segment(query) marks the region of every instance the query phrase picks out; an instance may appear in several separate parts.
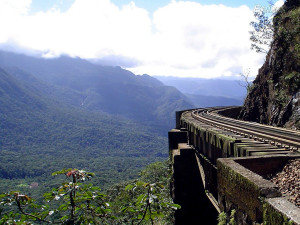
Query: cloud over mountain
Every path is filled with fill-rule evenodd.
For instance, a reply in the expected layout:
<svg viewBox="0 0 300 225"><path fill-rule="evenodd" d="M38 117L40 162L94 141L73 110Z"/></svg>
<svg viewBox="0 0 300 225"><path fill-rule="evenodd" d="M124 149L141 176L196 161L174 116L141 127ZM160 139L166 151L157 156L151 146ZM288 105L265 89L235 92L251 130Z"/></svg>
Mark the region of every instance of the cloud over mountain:
<svg viewBox="0 0 300 225"><path fill-rule="evenodd" d="M249 31L250 27L249 23L253 18L252 11L246 6L235 8L219 5L204 5L194 2L184 1L173 1L151 14L145 9L137 7L133 2L120 8L108 0L76 0L68 10L63 12L56 8L46 11L41 11L34 14L29 13L31 1L11 0L1 0L0 5L0 45L12 43L18 47L40 51L44 57L54 57L63 54L85 58L103 59L105 63L116 64L126 61L123 66L138 74L146 73L154 75L194 76L213 77L225 75L235 75L237 71L241 72L247 68L252 68L255 74L264 57L250 51Z"/></svg>

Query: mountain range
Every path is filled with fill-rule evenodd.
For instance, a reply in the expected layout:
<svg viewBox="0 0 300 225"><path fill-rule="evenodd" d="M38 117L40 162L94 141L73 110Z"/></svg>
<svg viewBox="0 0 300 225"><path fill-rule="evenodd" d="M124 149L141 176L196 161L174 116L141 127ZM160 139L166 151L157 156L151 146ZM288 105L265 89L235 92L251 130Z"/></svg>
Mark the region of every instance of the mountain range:
<svg viewBox="0 0 300 225"><path fill-rule="evenodd" d="M188 99L191 102L197 107L206 107L221 106L242 105L247 92L245 85L242 80L237 77L231 77L230 79L226 79L217 78L213 79L195 78L186 78L167 76L154 76L159 80L166 85L175 87L185 95Z"/></svg>
<svg viewBox="0 0 300 225"><path fill-rule="evenodd" d="M164 160L168 157L166 133L173 124L175 111L192 106L183 94L173 87L167 87L157 80L147 75L137 76L119 67L107 67L93 64L83 59L64 56L54 59L47 59L37 58L1 51L0 56L0 167L0 192L10 190L20 185L38 182L41 189L48 187L52 183L51 172L65 168L78 168L93 172L97 175L95 181L100 187L107 187L112 184L124 180L136 178L140 170L146 165L155 161Z"/></svg>
<svg viewBox="0 0 300 225"><path fill-rule="evenodd" d="M35 88L40 90L45 94L51 95L57 99L69 105L82 108L91 111L99 111L115 115L119 115L136 121L145 125L149 125L162 133L166 133L174 125L174 112L181 109L194 107L186 97L174 87L166 86L155 78L147 75L137 76L130 72L119 67L113 67L97 65L79 58L73 58L66 56L62 56L58 58L48 59L38 58L0 51L0 67L29 84L33 84Z"/></svg>
<svg viewBox="0 0 300 225"><path fill-rule="evenodd" d="M119 67L102 66L83 59L66 56L55 58L47 59L0 51L0 156L0 192L25 183L38 182L41 188L49 185L49 174L54 171L69 167L84 169L96 173L97 177L94 181L102 187L107 187L116 182L135 178L142 167L153 161L163 160L168 157L166 132L175 126L175 111L194 107L198 104L210 104L214 106L222 103L219 96L201 97L197 91L192 92L185 95L175 87L171 86L166 82L147 75L136 75ZM186 89L190 84L192 89L197 87L186 80ZM229 97L220 98L233 100Z"/></svg>

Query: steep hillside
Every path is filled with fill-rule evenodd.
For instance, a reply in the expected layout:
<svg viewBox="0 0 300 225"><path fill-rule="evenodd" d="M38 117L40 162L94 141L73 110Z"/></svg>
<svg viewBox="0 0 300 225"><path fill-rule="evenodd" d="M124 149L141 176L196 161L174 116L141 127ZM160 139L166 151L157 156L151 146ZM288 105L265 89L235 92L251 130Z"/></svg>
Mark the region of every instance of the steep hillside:
<svg viewBox="0 0 300 225"><path fill-rule="evenodd" d="M156 160L164 160L167 156L167 140L149 131L143 127L127 119L98 112L90 112L74 107L68 106L54 98L50 98L46 91L42 91L37 88L42 86L35 78L28 75L26 79L32 82L27 82L0 69L0 154L0 192L5 191L20 183L37 182L43 187L49 184L49 175L54 171L64 168L75 167L95 172L97 176L96 181L100 186L104 187L117 181L124 180L136 177L140 169L147 164Z"/></svg>
<svg viewBox="0 0 300 225"><path fill-rule="evenodd" d="M130 72L119 67L100 66L78 58L72 58L65 56L59 58L49 59L45 59L37 58L0 51L0 65L12 74L17 70L23 71L19 78L28 80L24 73L30 74L56 89L55 91L49 91L49 93L55 93L56 97L74 106L93 111L100 111L133 119L145 125L150 125L165 134L173 125L174 112L181 109L194 107L189 103L184 95L174 88L165 86L156 79L147 75L137 76Z"/></svg>
<svg viewBox="0 0 300 225"><path fill-rule="evenodd" d="M300 129L300 4L299 0L287 0L274 18L274 40L268 53L264 64L259 71L259 73L253 84L252 88L246 99L242 110L240 116L243 119L272 125L288 127Z"/></svg>

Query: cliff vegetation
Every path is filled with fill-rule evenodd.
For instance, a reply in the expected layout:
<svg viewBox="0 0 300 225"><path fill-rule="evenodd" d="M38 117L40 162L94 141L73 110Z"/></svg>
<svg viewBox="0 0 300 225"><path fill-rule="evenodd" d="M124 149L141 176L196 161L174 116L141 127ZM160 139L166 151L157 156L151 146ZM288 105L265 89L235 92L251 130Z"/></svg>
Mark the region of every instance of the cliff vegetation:
<svg viewBox="0 0 300 225"><path fill-rule="evenodd" d="M300 0L287 0L283 6L277 12L273 19L273 40L270 49L267 54L265 61L258 74L246 98L240 114L240 119L248 120L271 125L291 128L296 129L300 129Z"/></svg>

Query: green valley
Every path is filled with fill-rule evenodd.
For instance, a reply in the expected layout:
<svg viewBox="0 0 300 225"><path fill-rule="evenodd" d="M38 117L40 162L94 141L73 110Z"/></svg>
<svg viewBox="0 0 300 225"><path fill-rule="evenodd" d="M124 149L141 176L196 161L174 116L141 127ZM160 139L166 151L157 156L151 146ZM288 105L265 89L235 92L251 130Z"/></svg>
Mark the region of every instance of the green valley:
<svg viewBox="0 0 300 225"><path fill-rule="evenodd" d="M167 156L167 142L166 138L150 132L146 126L142 126L121 116L111 115L101 112L94 112L65 104L55 98L51 98L40 90L1 69L0 74L0 129L0 173L1 183L0 188L1 192L13 189L27 189L31 191L48 187L52 178L50 174L54 171L66 168L80 168L97 173L95 183L103 188L120 181L136 178L139 172L145 165L158 160L165 160ZM31 183L39 183L33 189L29 189Z"/></svg>

